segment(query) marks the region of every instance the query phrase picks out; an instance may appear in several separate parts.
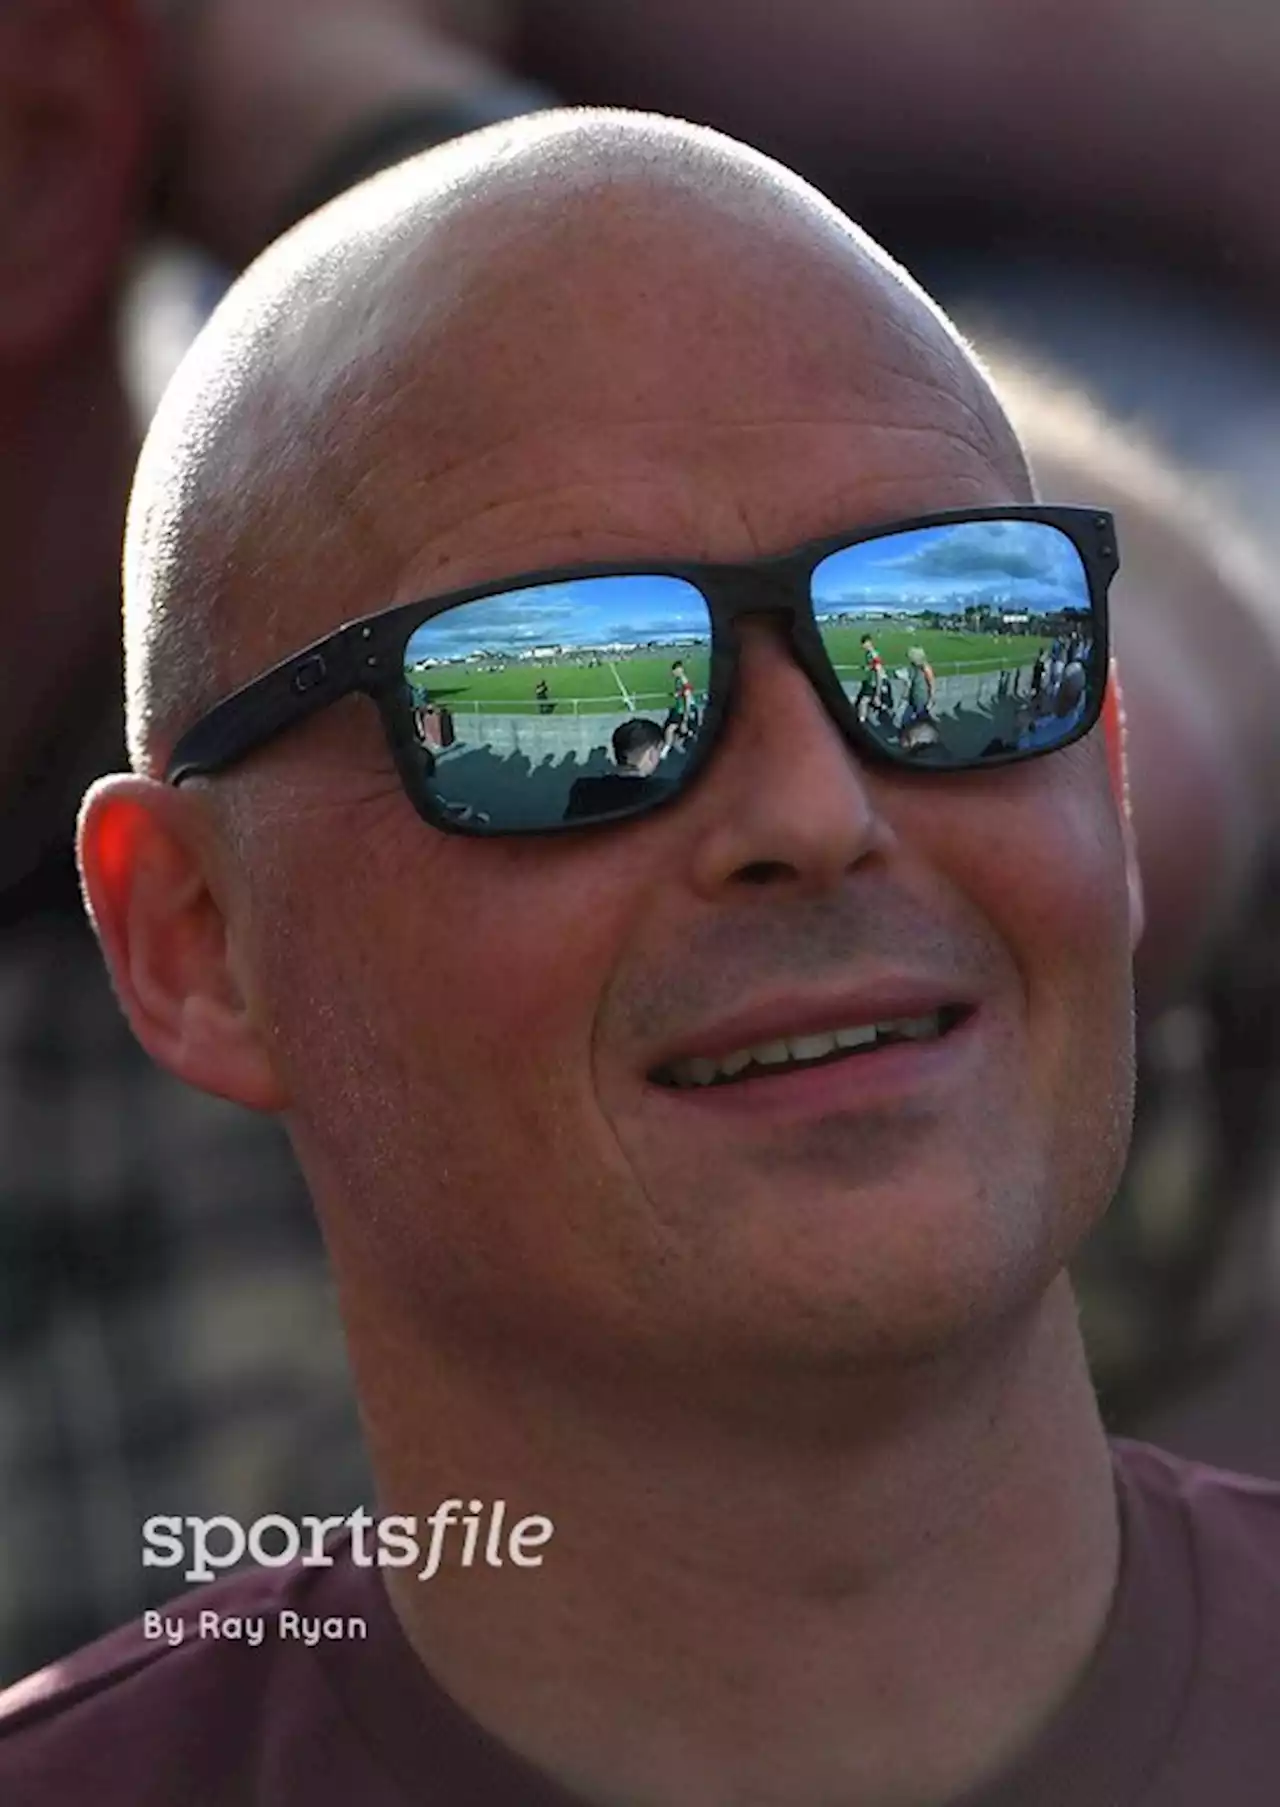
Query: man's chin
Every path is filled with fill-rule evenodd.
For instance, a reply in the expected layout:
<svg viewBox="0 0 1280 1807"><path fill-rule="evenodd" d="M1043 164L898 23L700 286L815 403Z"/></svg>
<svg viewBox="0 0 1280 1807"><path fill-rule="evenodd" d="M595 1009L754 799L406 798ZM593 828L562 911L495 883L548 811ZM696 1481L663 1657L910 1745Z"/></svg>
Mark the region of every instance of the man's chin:
<svg viewBox="0 0 1280 1807"><path fill-rule="evenodd" d="M914 1410L926 1411L970 1388L974 1377L1006 1365L1012 1371L1022 1360L1030 1331L1047 1309L1061 1271L1052 1267L1029 1272L1017 1286L994 1284L980 1297L903 1283L888 1300L851 1287L842 1292L830 1283L822 1294L780 1288L759 1294L749 1310L732 1311L723 1299L701 1317L691 1358L680 1377L678 1408L694 1415L707 1411L782 1436L813 1434L842 1438L900 1423Z"/></svg>
<svg viewBox="0 0 1280 1807"><path fill-rule="evenodd" d="M716 1186L667 1200L667 1225L686 1245L695 1274L713 1279L704 1308L705 1328L718 1321L729 1341L736 1340L733 1325L796 1357L850 1362L930 1358L980 1330L1033 1307L1060 1269L1061 1228L1036 1174L998 1194L980 1182L960 1186L954 1157L949 1185L932 1163L903 1150L876 1173L854 1179L827 1164L831 1150L807 1150L743 1174L739 1185L722 1173Z"/></svg>

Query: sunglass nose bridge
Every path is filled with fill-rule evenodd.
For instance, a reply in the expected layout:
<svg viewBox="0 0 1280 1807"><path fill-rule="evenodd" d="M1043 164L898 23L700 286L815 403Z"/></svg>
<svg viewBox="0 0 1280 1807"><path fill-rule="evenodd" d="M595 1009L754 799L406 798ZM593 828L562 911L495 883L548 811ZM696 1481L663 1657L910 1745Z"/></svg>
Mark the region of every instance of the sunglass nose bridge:
<svg viewBox="0 0 1280 1807"><path fill-rule="evenodd" d="M722 589L719 600L723 616L735 627L741 620L773 616L787 626L811 606L807 579L799 580L793 571L757 567L749 572L744 571Z"/></svg>
<svg viewBox="0 0 1280 1807"><path fill-rule="evenodd" d="M765 648L772 664L772 656L795 668L814 692L815 700L828 714L832 713L826 692L825 673L816 669L811 648L796 630L804 612L788 601L780 605L762 600L754 610L742 612L731 624L736 656L728 701L730 710L740 706L743 660L757 661L752 648Z"/></svg>

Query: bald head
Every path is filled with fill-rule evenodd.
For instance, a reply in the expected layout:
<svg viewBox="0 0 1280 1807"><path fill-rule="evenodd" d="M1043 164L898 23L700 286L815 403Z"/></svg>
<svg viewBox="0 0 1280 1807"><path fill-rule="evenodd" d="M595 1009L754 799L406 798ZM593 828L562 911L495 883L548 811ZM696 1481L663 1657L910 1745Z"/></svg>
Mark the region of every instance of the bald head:
<svg viewBox="0 0 1280 1807"><path fill-rule="evenodd" d="M709 441L736 426L766 435L774 418L829 416L833 433L848 419L852 395L864 420L883 419L888 466L923 432L966 442L1019 493L1027 483L1017 444L971 355L939 310L871 241L809 186L773 162L715 133L656 117L604 112L548 113L490 129L415 159L347 194L280 241L242 278L204 332L161 406L138 469L125 554L130 744L136 766L154 768L183 727L227 690L344 619L408 597L439 569L432 542L473 506L476 477L515 448L536 461L545 442L571 465L576 430L707 423ZM487 577L448 560L449 581ZM712 542L664 550L715 556Z"/></svg>

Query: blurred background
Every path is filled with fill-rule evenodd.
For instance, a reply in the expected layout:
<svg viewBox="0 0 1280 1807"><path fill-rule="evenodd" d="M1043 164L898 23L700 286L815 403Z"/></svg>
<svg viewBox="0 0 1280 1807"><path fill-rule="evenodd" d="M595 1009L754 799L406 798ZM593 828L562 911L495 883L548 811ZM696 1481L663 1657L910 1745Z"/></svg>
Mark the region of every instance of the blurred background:
<svg viewBox="0 0 1280 1807"><path fill-rule="evenodd" d="M1115 592L1115 630L1127 693L1133 804L1150 921L1139 962L1140 1104L1133 1156L1114 1210L1077 1266L1084 1322L1107 1422L1195 1457L1280 1478L1280 1241L1277 1237L1280 935L1277 924L1280 475L1280 11L1263 0L1083 0L1045 9L1010 0L789 0L180 0L8 0L0 10L0 947L0 1684L52 1659L174 1592L171 1575L141 1568L141 1522L152 1513L340 1513L371 1499L334 1305L304 1190L277 1126L182 1088L152 1067L123 1026L82 913L69 849L77 800L93 775L122 765L118 568L124 505L138 440L170 371L231 275L294 219L374 169L477 126L560 102L645 106L721 127L792 164L864 224L946 304L989 361L1049 500L1101 502L1118 512L1124 564Z"/></svg>

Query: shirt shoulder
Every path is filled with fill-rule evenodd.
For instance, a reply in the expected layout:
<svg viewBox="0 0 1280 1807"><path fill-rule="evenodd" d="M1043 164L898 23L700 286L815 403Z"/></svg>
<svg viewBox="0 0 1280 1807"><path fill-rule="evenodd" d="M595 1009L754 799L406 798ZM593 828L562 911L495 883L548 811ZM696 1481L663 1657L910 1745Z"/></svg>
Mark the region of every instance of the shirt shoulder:
<svg viewBox="0 0 1280 1807"><path fill-rule="evenodd" d="M1192 1560L1204 1579L1212 1579L1215 1569L1238 1576L1248 1573L1264 1593L1280 1593L1280 1483L1211 1467L1141 1443L1117 1439L1113 1444L1119 1474L1134 1495L1181 1519Z"/></svg>
<svg viewBox="0 0 1280 1807"><path fill-rule="evenodd" d="M1115 1451L1135 1534L1144 1535L1152 1555L1152 1582L1173 1591L1184 1573L1193 1621L1191 1653L1178 1729L1167 1750L1151 1803L1181 1807L1215 1796L1226 1807L1272 1804L1280 1768L1280 1484L1193 1463L1143 1445L1119 1444Z"/></svg>
<svg viewBox="0 0 1280 1807"><path fill-rule="evenodd" d="M430 1677L405 1641L376 1569L341 1539L329 1564L307 1559L275 1571L253 1570L197 1590L0 1695L0 1802L33 1807L266 1807L429 1807L572 1807L570 1799L480 1728Z"/></svg>
<svg viewBox="0 0 1280 1807"><path fill-rule="evenodd" d="M24 1802L24 1807L62 1807L63 1801L92 1801L95 1807L235 1806L290 1798L273 1792L268 1775L288 1747L303 1748L315 1784L307 1797L318 1806L345 1797L376 1803L401 1797L381 1794L365 1753L335 1709L311 1635L363 1635L332 1596L343 1595L347 1607L368 1578L295 1566L275 1572L251 1571L195 1590L0 1693L0 1800Z"/></svg>

